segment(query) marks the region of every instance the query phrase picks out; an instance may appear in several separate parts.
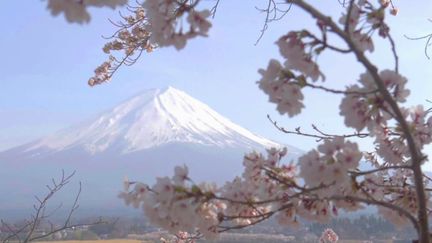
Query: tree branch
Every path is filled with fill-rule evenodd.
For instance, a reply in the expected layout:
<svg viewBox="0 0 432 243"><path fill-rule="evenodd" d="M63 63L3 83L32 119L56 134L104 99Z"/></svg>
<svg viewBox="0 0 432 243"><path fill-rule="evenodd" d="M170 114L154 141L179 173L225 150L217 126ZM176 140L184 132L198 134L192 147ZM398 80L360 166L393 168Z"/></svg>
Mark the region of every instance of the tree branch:
<svg viewBox="0 0 432 243"><path fill-rule="evenodd" d="M327 24L331 29L335 33L346 42L353 51L358 60L367 70L371 75L384 99L389 105L394 113L394 117L401 127L404 135L406 138L412 161L412 169L414 173L414 181L415 181L418 205L418 215L419 225L418 225L420 241L425 243L429 243L428 221L426 199L422 177L421 161L421 157L413 138L408 125L402 113L397 104L385 86L383 81L378 73L378 69L368 60L364 54L364 52L359 49L352 40L349 34L340 29L335 22L334 23L330 17L325 16L320 12L310 5L302 0L286 0L288 3L292 3L298 6L310 14L315 18L320 20Z"/></svg>

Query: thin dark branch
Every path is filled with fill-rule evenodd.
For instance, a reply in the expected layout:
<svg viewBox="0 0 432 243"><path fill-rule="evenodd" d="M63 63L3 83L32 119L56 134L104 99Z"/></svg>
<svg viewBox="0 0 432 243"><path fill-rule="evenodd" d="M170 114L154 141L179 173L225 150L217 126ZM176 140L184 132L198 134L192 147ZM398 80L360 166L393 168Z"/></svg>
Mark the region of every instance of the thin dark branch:
<svg viewBox="0 0 432 243"><path fill-rule="evenodd" d="M286 9L282 9L278 8L278 4L284 4L282 3L277 3L273 0L268 0L268 3L266 8L265 9L261 9L257 7L255 8L259 11L265 13L266 16L259 36L255 43L256 46L260 41L268 28L270 22L280 20L291 10L292 4L288 4L288 6Z"/></svg>
<svg viewBox="0 0 432 243"><path fill-rule="evenodd" d="M349 29L350 27L350 20L352 12L352 11L354 4L354 0L350 0L349 2L348 11L347 9L347 14L346 18L344 31L347 33L351 32L350 31Z"/></svg>
<svg viewBox="0 0 432 243"><path fill-rule="evenodd" d="M430 59L430 56L428 54L428 49L431 43L432 39L432 34L427 34L429 35L426 35L418 37L410 37L406 35L404 35L404 37L410 40L421 40L425 39L426 41L424 49L424 53L427 58Z"/></svg>
<svg viewBox="0 0 432 243"><path fill-rule="evenodd" d="M42 197L36 197L37 204L33 205L35 212L26 223L19 228L15 229L7 223L2 220L2 226L8 229L9 233L3 240L3 243L10 242L10 240L15 239L24 243L31 242L45 238L57 232L75 227L85 226L89 226L104 223L101 218L91 223L81 224L71 224L71 218L79 206L78 203L82 188L81 181L79 184L79 189L75 197L75 199L67 216L64 222L60 227L56 228L49 218L63 205L61 204L49 213L47 213L47 205L51 198L65 186L70 183L71 179L75 174L75 171L67 176L63 170L59 180L51 179L51 185L47 185L48 192ZM34 232L39 229L42 223L47 222L51 229L46 233L34 236ZM23 240L20 238L20 234L24 234Z"/></svg>
<svg viewBox="0 0 432 243"><path fill-rule="evenodd" d="M409 166L387 166L383 167L371 170L365 171L349 171L349 173L354 175L355 176L360 176L375 173L380 171L389 170L396 169L394 170L401 169L411 169L411 167Z"/></svg>
<svg viewBox="0 0 432 243"><path fill-rule="evenodd" d="M399 73L399 59L396 49L396 45L394 40L390 34L389 32L387 35L387 36L389 40L391 47L392 52L395 62L395 72L398 73Z"/></svg>
<svg viewBox="0 0 432 243"><path fill-rule="evenodd" d="M325 133L320 130L314 125L312 125L313 129L319 133L320 134L314 134L302 132L300 127L296 127L294 131L288 130L285 128L278 125L278 123L271 118L270 115L267 115L268 120L273 124L275 128L284 133L289 134L299 135L301 136L315 138L317 139L316 142L328 139L332 139L336 137L342 137L346 138L355 137L364 138L369 136L369 133L363 133L343 134L329 134Z"/></svg>
<svg viewBox="0 0 432 243"><path fill-rule="evenodd" d="M211 8L210 12L212 13L212 18L215 18L216 13L220 2L220 0L216 0L216 1L215 5Z"/></svg>
<svg viewBox="0 0 432 243"><path fill-rule="evenodd" d="M256 45L257 45L264 35L265 31L267 30L270 16L271 9L270 11L271 6L272 2L274 5L274 1L272 0L268 0L268 5L266 10L265 11L266 15L263 26L260 32L260 34L255 44Z"/></svg>

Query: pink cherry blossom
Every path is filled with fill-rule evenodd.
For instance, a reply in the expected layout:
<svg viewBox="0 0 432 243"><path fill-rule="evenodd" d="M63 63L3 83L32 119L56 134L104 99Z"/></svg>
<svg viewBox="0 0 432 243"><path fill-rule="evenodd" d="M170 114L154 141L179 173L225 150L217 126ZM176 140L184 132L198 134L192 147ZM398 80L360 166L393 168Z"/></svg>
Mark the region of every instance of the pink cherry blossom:
<svg viewBox="0 0 432 243"><path fill-rule="evenodd" d="M334 243L338 241L339 239L338 235L332 230L333 229L328 228L323 231L321 237L320 235L319 242L322 243Z"/></svg>
<svg viewBox="0 0 432 243"><path fill-rule="evenodd" d="M305 45L297 32L291 32L286 35L282 36L276 43L279 47L280 54L287 60L284 64L286 68L298 71L303 74L307 77L311 78L313 81L317 81L322 75L317 64L313 61L311 55L305 52Z"/></svg>

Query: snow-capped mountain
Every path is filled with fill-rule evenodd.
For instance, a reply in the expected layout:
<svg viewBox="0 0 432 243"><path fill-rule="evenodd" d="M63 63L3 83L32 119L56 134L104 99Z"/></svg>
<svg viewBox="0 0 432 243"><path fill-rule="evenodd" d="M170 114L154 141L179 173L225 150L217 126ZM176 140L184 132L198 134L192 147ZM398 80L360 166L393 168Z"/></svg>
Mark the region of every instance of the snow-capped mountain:
<svg viewBox="0 0 432 243"><path fill-rule="evenodd" d="M21 151L32 156L39 156L44 152L52 153L75 148L80 148L92 154L102 153L106 151L114 151L125 154L173 143L182 143L195 144L225 148L246 148L250 150L282 146L274 142L254 134L225 118L206 105L183 92L171 87L162 90L158 89L147 91L126 101L95 119L64 130L30 144L20 147Z"/></svg>
<svg viewBox="0 0 432 243"><path fill-rule="evenodd" d="M45 186L52 177L57 177L63 169L67 171L76 171L77 180L83 181L84 190L81 198L85 206L94 205L101 207L100 202L119 204L116 196L121 187L122 178L126 175L131 179L151 183L156 177L172 175L174 166L186 164L189 168L191 176L195 181L213 181L221 183L242 173L242 162L244 154L253 150L263 151L271 147L281 147L282 145L257 135L232 122L201 102L179 90L170 87L165 89L157 89L144 92L103 113L95 118L68 128L36 141L0 153L0 190L5 195L14 195L21 199L14 199L24 203ZM303 151L285 144L291 159L298 157ZM2 204L13 199L3 200L0 195L0 209L8 207ZM12 206L18 206L14 202Z"/></svg>

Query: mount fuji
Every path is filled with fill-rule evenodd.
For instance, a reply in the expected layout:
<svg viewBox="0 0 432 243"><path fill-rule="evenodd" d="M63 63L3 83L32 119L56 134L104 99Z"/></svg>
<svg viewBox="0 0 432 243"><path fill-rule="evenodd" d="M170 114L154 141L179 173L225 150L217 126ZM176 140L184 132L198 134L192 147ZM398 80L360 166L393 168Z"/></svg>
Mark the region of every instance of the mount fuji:
<svg viewBox="0 0 432 243"><path fill-rule="evenodd" d="M213 181L220 183L241 174L243 154L255 150L261 151L271 147L287 147L291 159L298 157L303 151L294 147L280 144L255 134L230 121L203 103L193 98L184 92L171 87L163 89L157 89L146 91L101 114L94 119L86 121L33 142L16 147L0 153L0 189L8 198L12 195L18 199L12 201L28 199L39 192L51 177L57 177L63 168L66 171L76 171L76 177L83 182L82 200L87 205L110 206L118 203L116 196L121 187L122 179L126 174L129 178L151 183L157 176L172 175L174 166L186 164L189 168L191 176L195 181ZM4 204L5 200L0 196L0 208L15 207L21 203Z"/></svg>
<svg viewBox="0 0 432 243"><path fill-rule="evenodd" d="M126 154L153 148L173 143L184 143L223 148L237 148L258 149L282 146L274 142L254 134L225 118L206 105L183 92L171 87L162 90L158 89L148 91L136 96L99 116L97 119L79 124L32 143L10 150L31 157L39 157L55 153L61 153L67 150L78 149L85 151L90 155L111 152Z"/></svg>

